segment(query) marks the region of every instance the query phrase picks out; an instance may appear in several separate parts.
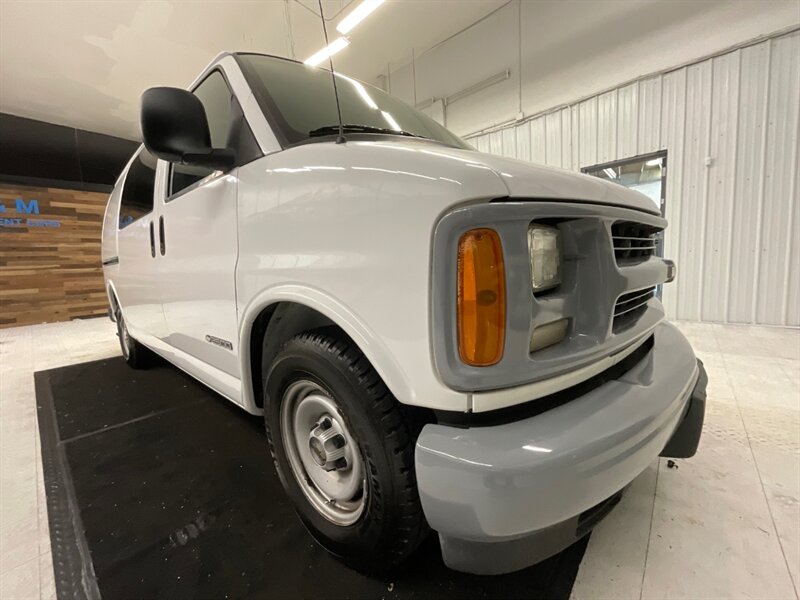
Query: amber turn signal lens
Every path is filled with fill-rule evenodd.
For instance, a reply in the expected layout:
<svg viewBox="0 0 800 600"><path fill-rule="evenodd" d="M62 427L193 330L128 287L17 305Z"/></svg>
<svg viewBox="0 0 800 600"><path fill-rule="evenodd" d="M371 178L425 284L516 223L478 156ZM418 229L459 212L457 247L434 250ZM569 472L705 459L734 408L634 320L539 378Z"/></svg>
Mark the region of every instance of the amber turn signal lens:
<svg viewBox="0 0 800 600"><path fill-rule="evenodd" d="M472 366L487 366L495 364L502 358L504 347L506 304L503 252L498 233L491 229L483 228L468 231L461 236L458 246L458 281L457 300L458 346L461 360Z"/></svg>

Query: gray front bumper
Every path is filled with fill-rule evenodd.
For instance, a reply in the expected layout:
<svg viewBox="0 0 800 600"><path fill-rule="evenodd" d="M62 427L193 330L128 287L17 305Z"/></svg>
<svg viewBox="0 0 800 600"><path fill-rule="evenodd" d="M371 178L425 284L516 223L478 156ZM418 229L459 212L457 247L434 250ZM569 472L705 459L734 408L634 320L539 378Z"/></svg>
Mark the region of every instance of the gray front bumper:
<svg viewBox="0 0 800 600"><path fill-rule="evenodd" d="M422 504L429 525L439 533L444 559L451 568L478 573L498 573L517 570L546 558L577 538L576 529L582 516L609 512L621 491L661 453L681 422L699 374L698 363L686 338L673 326L664 322L656 328L653 349L643 360L617 380L613 380L572 401L535 416L507 424L466 429L435 424L425 426L416 444L416 472Z"/></svg>

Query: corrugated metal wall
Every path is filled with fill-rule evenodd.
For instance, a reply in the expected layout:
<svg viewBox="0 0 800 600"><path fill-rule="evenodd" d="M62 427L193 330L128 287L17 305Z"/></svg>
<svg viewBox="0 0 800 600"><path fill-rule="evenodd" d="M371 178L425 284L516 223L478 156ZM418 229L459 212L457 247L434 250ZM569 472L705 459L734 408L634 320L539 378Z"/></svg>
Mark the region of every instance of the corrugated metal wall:
<svg viewBox="0 0 800 600"><path fill-rule="evenodd" d="M657 76L647 78L542 115L518 125L470 138L479 150L574 170L665 149L668 154L666 216L670 222L665 241L665 255L678 261L678 281L664 287L664 301L669 315L677 319L800 326L800 153L800 33L794 32Z"/></svg>

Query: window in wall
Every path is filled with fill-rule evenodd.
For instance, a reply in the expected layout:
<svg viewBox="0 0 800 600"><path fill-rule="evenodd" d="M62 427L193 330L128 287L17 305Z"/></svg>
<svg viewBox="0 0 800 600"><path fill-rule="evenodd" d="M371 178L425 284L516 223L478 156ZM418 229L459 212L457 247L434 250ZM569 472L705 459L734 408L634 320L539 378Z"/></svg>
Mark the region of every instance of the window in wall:
<svg viewBox="0 0 800 600"><path fill-rule="evenodd" d="M584 173L608 180L644 194L652 200L663 216L665 212L665 197L667 156L666 151L590 167L582 169Z"/></svg>
<svg viewBox="0 0 800 600"><path fill-rule="evenodd" d="M142 217L153 211L153 205L156 159L143 147L132 163L126 176L120 200L119 219L119 228L122 229Z"/></svg>
<svg viewBox="0 0 800 600"><path fill-rule="evenodd" d="M625 187L638 191L651 199L661 215L665 216L665 201L667 165L667 153L664 151L620 161L589 167L582 169L584 173L614 182ZM662 231L656 235L655 254L660 257L664 257L664 232ZM657 288L657 297L661 297L661 284Z"/></svg>
<svg viewBox="0 0 800 600"><path fill-rule="evenodd" d="M212 148L224 148L228 146L232 120L232 94L222 74L218 71L214 71L195 89L194 93L200 100L204 107L208 122ZM170 185L170 196L175 194L199 181L212 173L213 169L189 165L173 164L171 168Z"/></svg>

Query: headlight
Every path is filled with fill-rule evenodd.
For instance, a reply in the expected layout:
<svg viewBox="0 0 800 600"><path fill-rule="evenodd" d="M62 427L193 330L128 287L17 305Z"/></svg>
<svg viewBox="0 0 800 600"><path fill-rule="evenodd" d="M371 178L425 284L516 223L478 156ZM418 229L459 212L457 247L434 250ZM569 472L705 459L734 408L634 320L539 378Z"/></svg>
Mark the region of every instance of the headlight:
<svg viewBox="0 0 800 600"><path fill-rule="evenodd" d="M532 286L534 293L554 288L561 283L560 233L558 229L533 223L528 228L528 243L530 255L532 282Z"/></svg>

